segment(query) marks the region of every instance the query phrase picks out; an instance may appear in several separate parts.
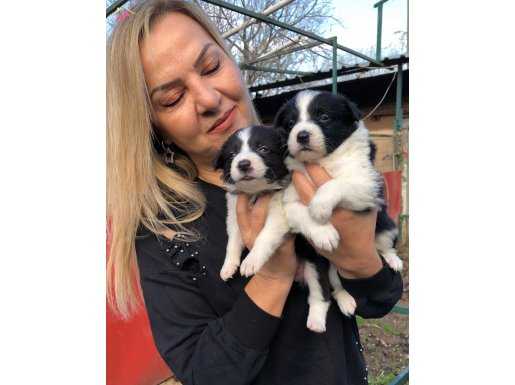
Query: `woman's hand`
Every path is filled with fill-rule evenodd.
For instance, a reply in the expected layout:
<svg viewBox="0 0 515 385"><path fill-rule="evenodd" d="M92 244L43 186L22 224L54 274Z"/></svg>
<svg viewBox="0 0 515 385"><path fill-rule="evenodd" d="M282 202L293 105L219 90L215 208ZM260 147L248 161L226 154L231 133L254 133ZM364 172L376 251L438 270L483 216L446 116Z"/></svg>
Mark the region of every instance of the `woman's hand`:
<svg viewBox="0 0 515 385"><path fill-rule="evenodd" d="M341 275L346 278L363 278L372 276L382 268L382 263L375 246L375 230L377 211L373 210L365 213L358 213L336 207L330 220L340 235L340 242L337 248L331 253L316 249L320 254L326 257L337 266ZM306 168L310 178L295 170L293 174L293 182L303 204L308 205L315 194L318 187L330 180L331 176L320 166L307 163Z"/></svg>
<svg viewBox="0 0 515 385"><path fill-rule="evenodd" d="M240 232L245 245L250 251L257 236L264 226L268 212L268 208L271 198L271 194L262 195L257 200L253 206L250 205L249 198L246 194L239 194L237 201L237 216ZM270 278L282 278L293 279L297 270L298 264L294 248L294 238L290 234L265 265L260 270L257 274Z"/></svg>

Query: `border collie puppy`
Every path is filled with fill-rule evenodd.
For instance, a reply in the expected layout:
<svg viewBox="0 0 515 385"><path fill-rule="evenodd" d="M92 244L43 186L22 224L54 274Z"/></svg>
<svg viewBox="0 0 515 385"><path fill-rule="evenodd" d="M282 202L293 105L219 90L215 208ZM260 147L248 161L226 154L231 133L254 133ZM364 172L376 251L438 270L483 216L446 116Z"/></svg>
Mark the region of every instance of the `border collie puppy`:
<svg viewBox="0 0 515 385"><path fill-rule="evenodd" d="M264 227L256 239L253 247L240 267L240 273L245 276L250 276L257 272L281 244L284 237L289 231L282 207L282 189L290 183L291 175L284 162L287 152L284 132L263 126L252 126L242 129L232 135L224 144L215 162L214 169L223 169L223 181L229 192L226 194L228 215L227 220L228 241L226 257L220 274L222 279L226 280L232 276L240 265L241 254L244 248L237 221L236 210L237 193L247 193L254 200L262 193L273 192L269 207L269 212Z"/></svg>
<svg viewBox="0 0 515 385"><path fill-rule="evenodd" d="M271 127L261 126L252 126L240 130L232 135L223 145L214 165L215 169L222 169L224 183L229 191L226 195L228 212L227 217L228 245L225 260L220 273L221 279L226 280L233 276L240 265L241 254L244 248L236 217L236 193L246 193L256 198L260 193L271 192L273 193L264 227L258 235L252 249L241 264L240 273L245 276L253 275L261 268L276 250L290 231L290 225L287 221L283 206L283 196L284 188L291 185L291 175L284 162L288 152L285 132ZM300 239L302 246L297 256L304 261L304 278L309 290L309 311L307 325L309 329L318 332L325 331L326 314L330 304L329 261L318 255L304 239ZM330 223L321 224L310 218L304 205L307 221L302 229L305 236L321 249L332 251L339 244L339 234Z"/></svg>
<svg viewBox="0 0 515 385"><path fill-rule="evenodd" d="M327 223L336 207L341 207L358 212L377 208L378 212L375 233L376 248L391 268L397 271L402 270L402 260L398 257L394 246L398 232L396 225L387 213L387 207L384 200L384 183L381 174L374 168L375 146L370 139L368 131L363 122L361 113L354 104L344 96L321 91L301 91L281 108L275 119L274 126L288 132L288 150L290 155L286 161L289 168L306 172L301 162L311 162L323 166L333 178L318 189L308 208L309 215L316 221L322 224ZM288 188L284 195L285 209L289 222L301 226L305 219L304 214L298 209L301 204L295 189ZM335 270L329 275L337 278Z"/></svg>

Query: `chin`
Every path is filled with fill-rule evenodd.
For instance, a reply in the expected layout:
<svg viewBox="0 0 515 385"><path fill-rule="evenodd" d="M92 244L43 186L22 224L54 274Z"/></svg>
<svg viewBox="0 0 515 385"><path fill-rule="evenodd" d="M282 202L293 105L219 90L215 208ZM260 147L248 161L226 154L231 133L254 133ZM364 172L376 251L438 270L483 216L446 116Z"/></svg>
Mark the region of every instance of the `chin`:
<svg viewBox="0 0 515 385"><path fill-rule="evenodd" d="M311 150L310 151L303 150L299 151L298 151L294 157L294 158L300 162L313 162L323 157L324 155L319 152Z"/></svg>

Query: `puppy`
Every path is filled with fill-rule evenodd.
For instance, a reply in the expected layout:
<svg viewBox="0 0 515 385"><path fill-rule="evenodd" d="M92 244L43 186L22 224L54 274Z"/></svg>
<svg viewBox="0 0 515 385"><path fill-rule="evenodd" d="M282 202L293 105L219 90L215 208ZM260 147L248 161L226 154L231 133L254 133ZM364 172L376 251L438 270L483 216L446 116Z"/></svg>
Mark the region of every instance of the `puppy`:
<svg viewBox="0 0 515 385"><path fill-rule="evenodd" d="M402 260L398 257L394 246L398 232L396 225L387 213L387 208L384 198L384 188L382 176L374 167L375 147L371 141L360 112L354 104L344 96L318 91L301 91L281 108L275 119L274 126L278 129L288 131L288 150L290 155L286 161L290 169L297 169L305 172L302 162L316 163L324 167L333 178L318 189L307 210L311 218L322 224L327 223L336 207L341 207L355 211L378 210L375 237L376 248L391 268L397 271L402 270ZM299 209L300 201L295 189L288 188L284 195L285 209L289 222L301 226L306 221L305 214ZM333 279L338 278L334 270L331 275Z"/></svg>
<svg viewBox="0 0 515 385"><path fill-rule="evenodd" d="M241 264L240 273L245 276L253 275L261 268L281 244L291 228L287 220L283 206L283 192L286 187L291 186L291 175L284 162L287 155L287 132L264 126L251 126L234 133L223 145L214 165L215 169L223 169L223 182L229 191L226 195L228 211L227 221L228 241L226 257L220 273L221 279L226 280L233 276L240 265L241 254L244 248L236 217L236 193L247 193L255 198L261 193L272 192L268 215L263 228L257 237L252 249ZM330 304L329 261L318 255L304 239L297 237L296 245L300 249L297 254L304 262L304 278L309 290L309 311L307 325L311 330L318 332L325 331L326 314ZM302 228L295 227L296 232L301 232L314 244L324 250L331 251L338 246L339 234L330 223L321 224L310 218L304 205L306 221ZM339 292L337 286L335 292Z"/></svg>
<svg viewBox="0 0 515 385"><path fill-rule="evenodd" d="M260 193L272 192L268 215L264 227L256 239L253 247L240 267L240 273L245 276L250 276L257 272L281 244L285 236L289 231L282 207L282 193L278 192L290 183L291 175L284 162L287 153L285 133L266 126L251 126L240 130L232 135L223 145L214 165L215 169L223 169L223 182L229 191L226 195L228 212L227 220L228 242L226 257L220 274L222 279L226 280L232 276L240 265L241 254L244 248L236 217L236 193L245 193L249 195L255 200Z"/></svg>

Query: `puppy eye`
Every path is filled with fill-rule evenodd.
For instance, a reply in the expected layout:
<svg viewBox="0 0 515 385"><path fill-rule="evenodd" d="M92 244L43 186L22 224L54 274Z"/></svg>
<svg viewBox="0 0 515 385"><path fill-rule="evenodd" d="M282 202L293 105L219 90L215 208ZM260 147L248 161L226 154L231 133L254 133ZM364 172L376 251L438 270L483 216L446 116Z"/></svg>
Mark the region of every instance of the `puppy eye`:
<svg viewBox="0 0 515 385"><path fill-rule="evenodd" d="M264 154L268 154L270 151L268 147L264 146L260 146L258 149L258 152Z"/></svg>
<svg viewBox="0 0 515 385"><path fill-rule="evenodd" d="M326 123L327 122L330 120L329 116L326 114L322 114L318 116L320 117L319 118L320 122Z"/></svg>
<svg viewBox="0 0 515 385"><path fill-rule="evenodd" d="M295 124L296 123L295 120L291 119L292 120L289 120L287 124L287 128L289 129L293 128L293 127Z"/></svg>
<svg viewBox="0 0 515 385"><path fill-rule="evenodd" d="M230 152L229 154L229 158L232 159L236 156L236 153L234 152Z"/></svg>

